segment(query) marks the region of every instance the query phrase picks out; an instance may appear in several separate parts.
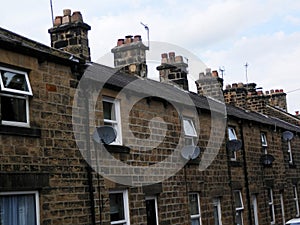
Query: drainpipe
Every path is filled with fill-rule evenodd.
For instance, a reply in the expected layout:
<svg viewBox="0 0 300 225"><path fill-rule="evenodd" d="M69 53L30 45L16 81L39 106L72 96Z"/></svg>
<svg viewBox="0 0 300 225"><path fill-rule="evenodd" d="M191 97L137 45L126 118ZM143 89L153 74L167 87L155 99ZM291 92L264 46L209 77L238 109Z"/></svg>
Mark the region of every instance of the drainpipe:
<svg viewBox="0 0 300 225"><path fill-rule="evenodd" d="M84 94L84 101L86 113L85 124L85 138L87 153L87 158L89 161L86 167L87 173L88 183L89 191L90 203L91 217L92 221L92 225L96 225L95 205L94 200L94 194L93 179L93 175L92 173L93 171L90 165L91 165L91 161L90 144L90 138L89 113L89 95L87 91L85 90L83 94Z"/></svg>
<svg viewBox="0 0 300 225"><path fill-rule="evenodd" d="M243 164L244 176L246 192L247 205L248 209L248 216L249 224L252 225L252 221L251 204L251 199L249 187L248 175L247 166L246 156L245 147L244 143L245 143L244 139L243 128L243 121L241 121L240 125L240 129L242 141L242 146Z"/></svg>

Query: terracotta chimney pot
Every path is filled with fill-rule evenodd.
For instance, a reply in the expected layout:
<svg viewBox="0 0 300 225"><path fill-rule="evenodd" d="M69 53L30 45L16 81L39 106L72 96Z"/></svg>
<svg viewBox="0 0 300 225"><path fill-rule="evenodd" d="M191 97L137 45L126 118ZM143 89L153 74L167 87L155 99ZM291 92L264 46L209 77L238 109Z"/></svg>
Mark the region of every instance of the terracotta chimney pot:
<svg viewBox="0 0 300 225"><path fill-rule="evenodd" d="M237 88L238 84L237 86L237 83L233 83L232 86L232 88Z"/></svg>
<svg viewBox="0 0 300 225"><path fill-rule="evenodd" d="M124 39L118 39L117 44L117 46L120 46L124 44Z"/></svg>
<svg viewBox="0 0 300 225"><path fill-rule="evenodd" d="M184 62L183 61L183 57L181 56L176 56L175 58L175 62L180 63Z"/></svg>
<svg viewBox="0 0 300 225"><path fill-rule="evenodd" d="M83 22L83 19L80 11L74 11L71 18L71 22Z"/></svg>
<svg viewBox="0 0 300 225"><path fill-rule="evenodd" d="M135 35L134 38L133 42L138 42L142 40L141 37L141 35Z"/></svg>
<svg viewBox="0 0 300 225"><path fill-rule="evenodd" d="M217 77L215 78L219 77L218 74L219 73L215 70L213 71L212 72L212 77Z"/></svg>
<svg viewBox="0 0 300 225"><path fill-rule="evenodd" d="M54 26L58 26L61 25L62 21L62 16L56 16L54 22Z"/></svg>
<svg viewBox="0 0 300 225"><path fill-rule="evenodd" d="M125 44L130 44L132 41L132 37L134 36L130 35L126 35L128 36L125 36Z"/></svg>

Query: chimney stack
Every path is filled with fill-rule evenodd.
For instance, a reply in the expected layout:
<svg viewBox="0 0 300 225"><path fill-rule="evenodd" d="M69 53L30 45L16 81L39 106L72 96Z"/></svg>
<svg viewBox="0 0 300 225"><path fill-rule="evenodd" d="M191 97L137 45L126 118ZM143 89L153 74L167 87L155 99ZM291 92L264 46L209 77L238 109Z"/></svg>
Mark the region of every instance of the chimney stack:
<svg viewBox="0 0 300 225"><path fill-rule="evenodd" d="M48 30L51 38L51 47L63 50L83 59L87 61L91 60L89 47L88 40L88 31L92 28L88 24L84 23L81 13L75 10L71 16L71 9L63 9L63 16L56 16L53 23L53 27Z"/></svg>
<svg viewBox="0 0 300 225"><path fill-rule="evenodd" d="M128 35L123 39L118 39L117 44L118 45L111 50L111 51L114 55L114 64L115 68L119 68L120 69L127 73L137 75L141 77L147 77L146 53L146 50L149 50L149 47L148 47L143 44L141 36L139 35L131 36L133 35Z"/></svg>
<svg viewBox="0 0 300 225"><path fill-rule="evenodd" d="M202 72L199 75L199 79L196 81L195 81L197 88L198 95L209 96L215 99L222 101L224 100L222 89L223 89L223 79L219 77L218 72L216 71L211 71L210 67L209 69L208 67L205 72L206 73Z"/></svg>
<svg viewBox="0 0 300 225"><path fill-rule="evenodd" d="M187 68L189 64L185 63L182 56L177 56L176 57L175 52L171 52L167 53L163 53L161 56L161 65L156 68L159 72L160 76L160 81L163 82L169 82L171 81L175 83L180 87L185 90L189 90L187 76L188 72Z"/></svg>

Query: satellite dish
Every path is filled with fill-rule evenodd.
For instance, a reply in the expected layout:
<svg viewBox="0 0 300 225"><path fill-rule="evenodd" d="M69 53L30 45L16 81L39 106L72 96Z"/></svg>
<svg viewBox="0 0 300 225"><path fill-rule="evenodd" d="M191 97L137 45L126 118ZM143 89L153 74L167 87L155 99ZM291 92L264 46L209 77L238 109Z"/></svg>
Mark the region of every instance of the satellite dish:
<svg viewBox="0 0 300 225"><path fill-rule="evenodd" d="M288 131L284 131L286 132L283 132L282 137L283 135L283 139L286 141L289 141L293 139L294 136L292 132Z"/></svg>
<svg viewBox="0 0 300 225"><path fill-rule="evenodd" d="M181 155L183 158L188 160L197 158L199 156L200 152L200 148L198 146L188 145L184 147L181 152Z"/></svg>
<svg viewBox="0 0 300 225"><path fill-rule="evenodd" d="M273 162L275 159L272 155L268 154L264 154L266 155L262 155L260 159L261 163L265 166L271 166Z"/></svg>
<svg viewBox="0 0 300 225"><path fill-rule="evenodd" d="M97 143L100 143L109 144L115 141L117 136L116 132L114 128L110 126L99 126L101 127L96 127L96 130L94 131L93 138Z"/></svg>
<svg viewBox="0 0 300 225"><path fill-rule="evenodd" d="M242 142L240 140L234 139L235 140L231 140L227 141L226 145L227 149L229 149L231 151L236 151L241 150L242 146Z"/></svg>

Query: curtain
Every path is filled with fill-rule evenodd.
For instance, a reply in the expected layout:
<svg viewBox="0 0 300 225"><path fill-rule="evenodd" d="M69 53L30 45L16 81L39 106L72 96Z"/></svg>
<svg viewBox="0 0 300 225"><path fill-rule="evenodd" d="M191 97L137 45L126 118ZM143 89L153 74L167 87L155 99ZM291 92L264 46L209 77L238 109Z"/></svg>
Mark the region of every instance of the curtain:
<svg viewBox="0 0 300 225"><path fill-rule="evenodd" d="M36 214L35 195L33 194L27 194L25 195L4 195L0 196L0 224L3 225L36 225Z"/></svg>

